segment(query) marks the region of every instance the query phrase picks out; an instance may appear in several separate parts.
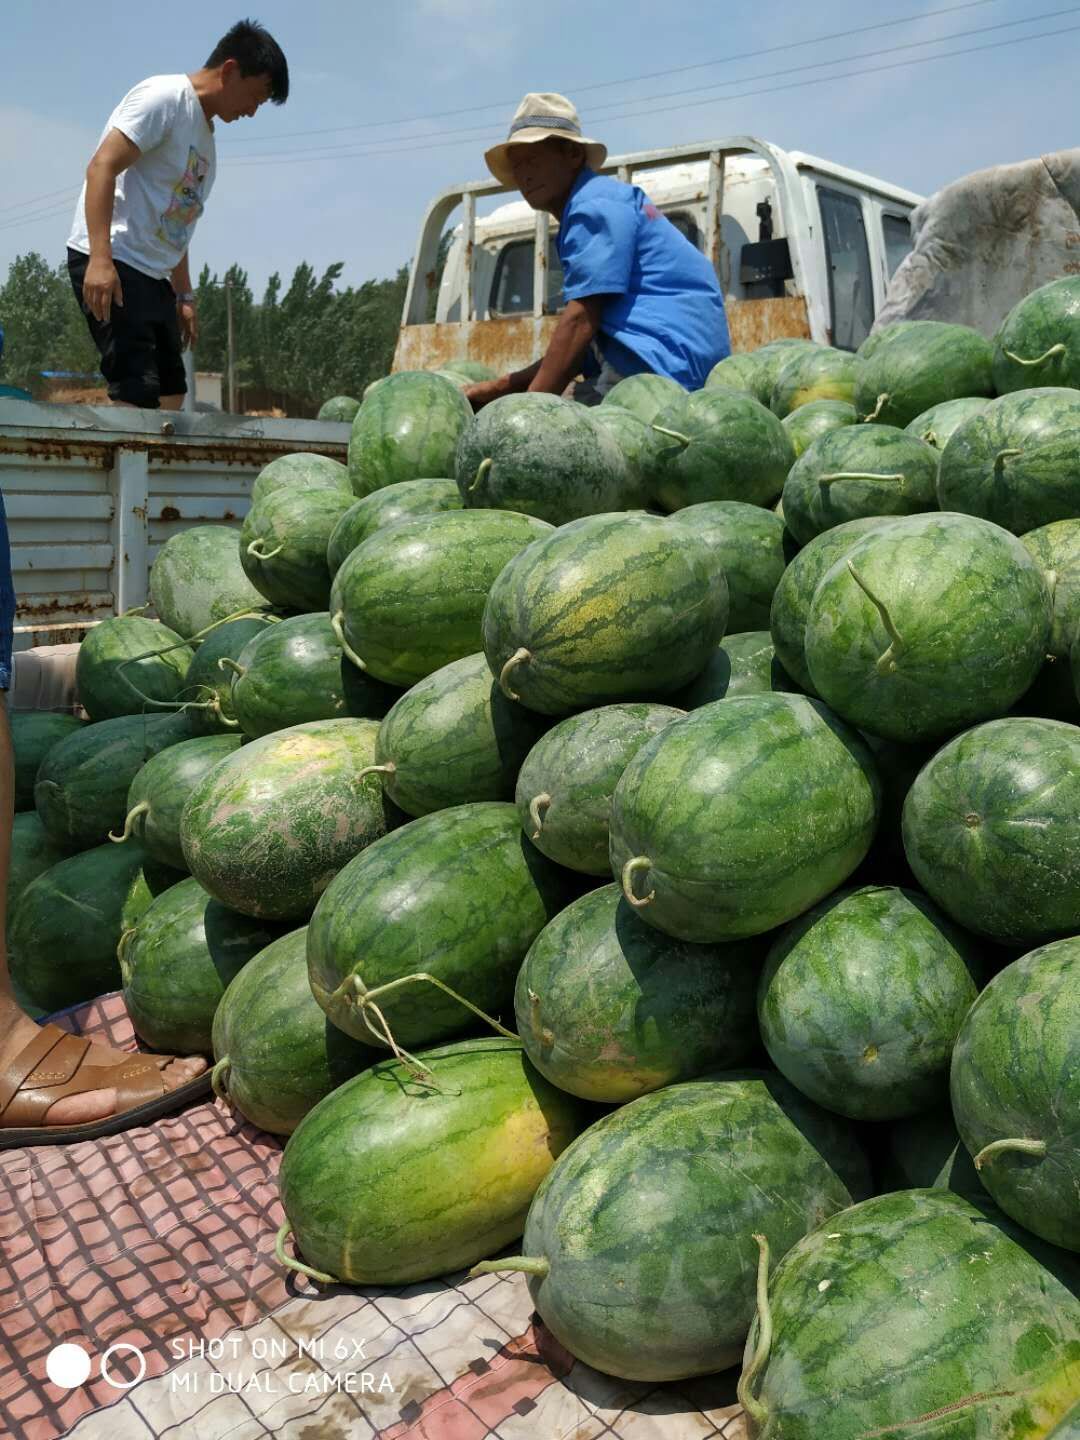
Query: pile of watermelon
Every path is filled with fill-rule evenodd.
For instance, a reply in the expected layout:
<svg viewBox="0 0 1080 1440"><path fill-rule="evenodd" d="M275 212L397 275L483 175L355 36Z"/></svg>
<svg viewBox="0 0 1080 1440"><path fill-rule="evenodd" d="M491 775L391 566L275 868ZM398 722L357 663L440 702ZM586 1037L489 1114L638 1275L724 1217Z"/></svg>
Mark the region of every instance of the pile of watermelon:
<svg viewBox="0 0 1080 1440"><path fill-rule="evenodd" d="M652 375L622 380L595 410L549 395L506 396L474 415L461 390L475 376L403 372L376 383L355 407L347 465L298 454L261 473L242 531L189 531L163 546L150 577L155 614L106 620L83 644L78 683L89 718L15 716L18 804L9 921L14 980L39 1014L117 986L148 1044L212 1056L214 1092L250 1122L283 1137L281 1263L322 1283L399 1286L471 1267L522 1272L543 1322L570 1354L614 1376L666 1382L743 1365L739 1388L750 1434L773 1438L1064 1436L1080 1416L1080 282L1070 278L1023 300L991 343L964 327L919 321L883 328L854 355L792 339L723 361L696 395Z"/></svg>

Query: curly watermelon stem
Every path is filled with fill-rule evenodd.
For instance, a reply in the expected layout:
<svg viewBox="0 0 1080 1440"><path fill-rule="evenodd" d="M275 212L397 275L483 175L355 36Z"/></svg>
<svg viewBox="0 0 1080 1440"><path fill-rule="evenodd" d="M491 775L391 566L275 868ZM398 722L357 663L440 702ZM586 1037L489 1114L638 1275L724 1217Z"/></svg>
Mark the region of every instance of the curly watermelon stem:
<svg viewBox="0 0 1080 1440"><path fill-rule="evenodd" d="M148 813L151 807L149 801L143 800L137 804L128 812L122 833L118 835L110 831L108 838L114 843L125 843L131 836L135 821L142 815Z"/></svg>
<svg viewBox="0 0 1080 1440"><path fill-rule="evenodd" d="M130 607L119 613L122 617L140 614L146 612L150 607L149 602L141 605Z"/></svg>
<svg viewBox="0 0 1080 1440"><path fill-rule="evenodd" d="M356 652L351 648L345 635L343 626L344 610L338 610L331 618L332 630L347 658L360 670L366 672L368 668L366 664Z"/></svg>
<svg viewBox="0 0 1080 1440"><path fill-rule="evenodd" d="M652 863L650 858L646 856L636 856L626 862L621 873L621 879L623 894L630 905L636 908L642 908L653 902L655 895L655 888L649 891L647 895L640 898L635 895L633 885L633 877L638 871L651 868Z"/></svg>
<svg viewBox="0 0 1080 1440"><path fill-rule="evenodd" d="M1058 342L1052 346L1040 356L1033 359L1024 359L1013 352L1007 350L1003 352L1005 356L1016 363L1026 367L1036 366L1058 355L1067 355L1067 346L1062 342Z"/></svg>
<svg viewBox="0 0 1080 1440"><path fill-rule="evenodd" d="M1024 452L1018 448L1005 448L998 452L995 457L993 466L995 474L1000 474L1003 470L1003 463L1005 459L1020 455Z"/></svg>
<svg viewBox="0 0 1080 1440"><path fill-rule="evenodd" d="M223 672L231 671L236 678L243 678L247 672L245 667L241 666L233 657L223 656L217 660L217 668Z"/></svg>
<svg viewBox="0 0 1080 1440"><path fill-rule="evenodd" d="M181 711L191 708L204 708L213 709L213 705L202 706L193 702L160 701L146 695L123 672L127 666L149 659L154 659L182 648L190 648L218 628L239 619L250 618L264 619L269 623L277 623L280 618L248 607L213 622L186 639L182 639L159 650L148 651L121 661L116 668L116 674L145 705L161 709Z"/></svg>
<svg viewBox="0 0 1080 1440"><path fill-rule="evenodd" d="M769 1416L768 1408L752 1391L751 1386L768 1359L772 1343L773 1325L768 1293L769 1257L768 1239L762 1234L756 1232L753 1236L759 1251L756 1288L757 1308L757 1341L750 1361L741 1374L737 1387L737 1400L757 1428L763 1427Z"/></svg>
<svg viewBox="0 0 1080 1440"><path fill-rule="evenodd" d="M502 692L511 700L520 701L520 695L511 689L509 683L510 671L520 665L532 659L531 651L524 647L519 647L501 668L499 676L499 685Z"/></svg>
<svg viewBox="0 0 1080 1440"><path fill-rule="evenodd" d="M883 392L878 395L874 409L864 417L863 423L872 423L877 419L884 407L891 398L891 392Z"/></svg>
<svg viewBox="0 0 1080 1440"><path fill-rule="evenodd" d="M985 1162L1000 1154L1009 1152L1020 1153L1039 1158L1045 1157L1047 1150L1046 1141L1021 1138L1008 1138L993 1142L984 1147L974 1158L975 1169L980 1171Z"/></svg>
<svg viewBox="0 0 1080 1440"><path fill-rule="evenodd" d="M905 476L901 473L885 474L866 472L837 472L818 476L819 485L830 485L835 482L843 480L856 480L898 482L901 492L904 487Z"/></svg>
<svg viewBox="0 0 1080 1440"><path fill-rule="evenodd" d="M492 457L485 457L480 463L473 479L467 487L467 492L472 493L477 489L482 480L492 468L494 462Z"/></svg>
<svg viewBox="0 0 1080 1440"><path fill-rule="evenodd" d="M230 1106L232 1101L228 1091L227 1084L228 1075L231 1069L231 1061L228 1054L216 1062L211 1071L210 1082L214 1095Z"/></svg>
<svg viewBox="0 0 1080 1440"><path fill-rule="evenodd" d="M280 543L276 548L270 551L265 551L263 537L258 537L249 543L246 554L259 561L265 561L274 558L282 552L285 547L284 542Z"/></svg>
<svg viewBox="0 0 1080 1440"><path fill-rule="evenodd" d="M668 436L678 442L684 447L688 446L691 442L691 438L685 434L654 423L651 427L655 432Z"/></svg>
<svg viewBox="0 0 1080 1440"><path fill-rule="evenodd" d="M545 812L549 809L552 803L552 796L545 791L532 798L529 805L529 815L534 828L533 832L530 838L534 841L540 837L543 821L540 811L542 806Z"/></svg>
<svg viewBox="0 0 1080 1440"><path fill-rule="evenodd" d="M293 1233L290 1222L286 1220L278 1230L275 1243L275 1254L277 1259L285 1268L297 1271L321 1283L328 1284L335 1284L339 1283L336 1277L312 1268L293 1258L288 1257L285 1253L284 1248L285 1238Z"/></svg>
<svg viewBox="0 0 1080 1440"><path fill-rule="evenodd" d="M876 662L876 668L880 674L894 673L897 667L895 655L904 648L904 642L898 631L884 602L874 595L866 582L860 575L851 562L847 561L847 569L856 583L875 607L890 638L890 644Z"/></svg>
<svg viewBox="0 0 1080 1440"><path fill-rule="evenodd" d="M356 774L355 779L358 781L372 774L386 774L391 775L395 774L397 768L394 762L390 761L382 764L374 764L363 768Z"/></svg>
<svg viewBox="0 0 1080 1440"><path fill-rule="evenodd" d="M126 957L127 948L136 932L136 927L129 927L122 932L117 943L116 954L117 960L121 970L124 983L127 983L129 967Z"/></svg>
<svg viewBox="0 0 1080 1440"><path fill-rule="evenodd" d="M513 1256L500 1259L480 1262L472 1267L469 1272L470 1277L499 1272L514 1272L535 1276L542 1279L548 1276L550 1269L550 1262L544 1257Z"/></svg>

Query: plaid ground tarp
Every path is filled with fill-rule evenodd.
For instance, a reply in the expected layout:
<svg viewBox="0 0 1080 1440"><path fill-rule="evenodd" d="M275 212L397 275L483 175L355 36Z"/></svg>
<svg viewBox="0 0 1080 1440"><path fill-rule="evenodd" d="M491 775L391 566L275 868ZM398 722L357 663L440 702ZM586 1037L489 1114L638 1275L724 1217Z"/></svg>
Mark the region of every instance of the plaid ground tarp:
<svg viewBox="0 0 1080 1440"><path fill-rule="evenodd" d="M744 1440L731 1375L664 1387L613 1380L571 1360L533 1314L525 1282L518 1276L457 1277L391 1291L319 1287L285 1277L272 1252L282 1214L276 1197L280 1142L232 1117L222 1106L206 1103L146 1127L95 1142L0 1152L0 1434L20 1440L50 1440L67 1433L83 1440L245 1440L268 1436L313 1440L488 1440ZM110 996L56 1019L67 1028L133 1049L131 1029L120 996ZM61 1343L79 1344L91 1358L89 1379L64 1389L47 1378L46 1357Z"/></svg>

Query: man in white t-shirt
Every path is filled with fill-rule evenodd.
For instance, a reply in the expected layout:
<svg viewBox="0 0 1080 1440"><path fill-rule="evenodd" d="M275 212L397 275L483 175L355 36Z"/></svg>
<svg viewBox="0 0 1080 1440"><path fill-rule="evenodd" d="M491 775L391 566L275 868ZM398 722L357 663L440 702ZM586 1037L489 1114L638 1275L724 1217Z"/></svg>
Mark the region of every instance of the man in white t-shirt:
<svg viewBox="0 0 1080 1440"><path fill-rule="evenodd" d="M212 189L216 170L214 120L226 123L254 114L267 99L282 105L288 96L289 80L285 56L272 36L255 22L241 21L221 39L202 68L191 74L154 76L135 86L113 111L88 167L68 243L68 271L101 358L101 367L112 402L150 408L179 409L187 389L181 349L197 339L197 326L189 258L190 239Z"/></svg>

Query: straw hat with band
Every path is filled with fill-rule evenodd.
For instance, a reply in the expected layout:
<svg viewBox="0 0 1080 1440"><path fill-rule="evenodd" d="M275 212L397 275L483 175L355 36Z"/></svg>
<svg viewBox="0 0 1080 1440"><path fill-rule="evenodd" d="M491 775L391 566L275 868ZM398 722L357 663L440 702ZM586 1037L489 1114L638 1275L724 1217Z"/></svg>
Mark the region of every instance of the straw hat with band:
<svg viewBox="0 0 1080 1440"><path fill-rule="evenodd" d="M511 123L507 141L486 151L485 160L494 177L510 188L515 188L516 184L508 155L510 145L535 143L550 138L569 139L585 148L587 165L597 171L607 158L607 147L601 143L582 136L578 111L569 99L557 93L529 93L521 102Z"/></svg>

